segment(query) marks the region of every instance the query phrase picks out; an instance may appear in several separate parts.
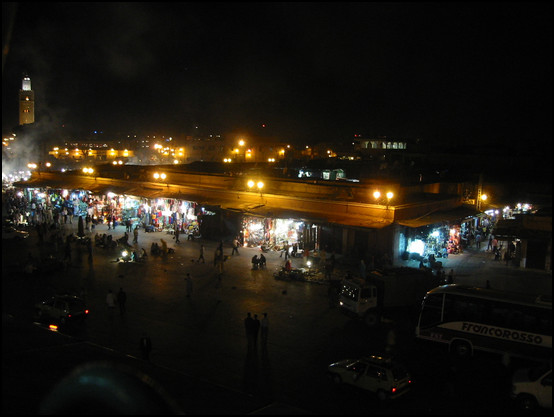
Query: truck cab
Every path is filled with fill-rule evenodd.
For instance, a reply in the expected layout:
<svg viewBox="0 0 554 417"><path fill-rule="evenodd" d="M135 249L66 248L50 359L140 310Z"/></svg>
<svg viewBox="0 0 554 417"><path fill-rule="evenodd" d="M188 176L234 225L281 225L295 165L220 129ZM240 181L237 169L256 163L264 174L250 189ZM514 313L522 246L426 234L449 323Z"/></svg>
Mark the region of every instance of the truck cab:
<svg viewBox="0 0 554 417"><path fill-rule="evenodd" d="M339 295L339 308L345 313L357 317L363 318L369 326L374 326L379 321L378 306L378 293L376 285L369 283L362 279L354 278L353 279L345 280L342 284Z"/></svg>

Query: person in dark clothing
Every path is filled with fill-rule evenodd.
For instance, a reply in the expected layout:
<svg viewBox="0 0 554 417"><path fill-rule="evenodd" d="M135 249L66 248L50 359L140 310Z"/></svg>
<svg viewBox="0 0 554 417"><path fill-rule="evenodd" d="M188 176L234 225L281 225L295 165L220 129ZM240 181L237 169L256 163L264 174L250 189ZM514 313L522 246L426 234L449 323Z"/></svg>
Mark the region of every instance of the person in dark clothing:
<svg viewBox="0 0 554 417"><path fill-rule="evenodd" d="M125 307L126 301L126 294L122 287L120 289L117 295L117 299L120 310L120 314L123 315L126 311L126 305Z"/></svg>
<svg viewBox="0 0 554 417"><path fill-rule="evenodd" d="M266 267L266 259L264 255L262 254L260 254L260 257L258 262L260 269L265 269Z"/></svg>
<svg viewBox="0 0 554 417"><path fill-rule="evenodd" d="M254 320L252 317L250 312L248 312L246 317L244 320L245 330L247 341L248 350L252 350L254 347Z"/></svg>
<svg viewBox="0 0 554 417"><path fill-rule="evenodd" d="M255 350L257 346L257 341L260 325L261 324L259 319L258 318L257 314L254 315L254 316L252 328L253 338L253 346Z"/></svg>

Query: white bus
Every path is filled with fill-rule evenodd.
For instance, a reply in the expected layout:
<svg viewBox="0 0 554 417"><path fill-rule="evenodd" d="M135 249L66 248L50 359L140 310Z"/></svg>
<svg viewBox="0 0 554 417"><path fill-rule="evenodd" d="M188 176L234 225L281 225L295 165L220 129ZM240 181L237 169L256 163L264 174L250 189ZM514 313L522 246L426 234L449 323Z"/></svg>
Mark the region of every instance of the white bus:
<svg viewBox="0 0 554 417"><path fill-rule="evenodd" d="M447 344L451 351L462 357L473 355L475 349L518 357L538 359L539 358L552 358L552 296L535 296L460 285L444 285L428 292L424 298L416 332L416 338Z"/></svg>

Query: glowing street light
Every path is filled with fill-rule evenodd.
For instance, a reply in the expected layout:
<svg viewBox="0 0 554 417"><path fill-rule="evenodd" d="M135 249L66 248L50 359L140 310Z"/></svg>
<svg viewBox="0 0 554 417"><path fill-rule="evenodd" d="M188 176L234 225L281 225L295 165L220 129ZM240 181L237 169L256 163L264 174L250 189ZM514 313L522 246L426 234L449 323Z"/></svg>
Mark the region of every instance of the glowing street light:
<svg viewBox="0 0 554 417"><path fill-rule="evenodd" d="M166 179L166 175L165 173L161 173L155 172L153 175L153 177L157 180L161 179L162 180Z"/></svg>
<svg viewBox="0 0 554 417"><path fill-rule="evenodd" d="M248 186L251 191L255 185L260 193L261 196L262 194L262 190L264 186L264 185L263 181L258 181L256 184L253 180L249 180L247 183Z"/></svg>
<svg viewBox="0 0 554 417"><path fill-rule="evenodd" d="M377 190L373 192L373 196L374 198L377 202L379 205L382 201L382 195L380 191L378 190ZM388 191L385 195L386 196L386 200L387 210L390 203L390 201L394 198L394 194L392 191Z"/></svg>

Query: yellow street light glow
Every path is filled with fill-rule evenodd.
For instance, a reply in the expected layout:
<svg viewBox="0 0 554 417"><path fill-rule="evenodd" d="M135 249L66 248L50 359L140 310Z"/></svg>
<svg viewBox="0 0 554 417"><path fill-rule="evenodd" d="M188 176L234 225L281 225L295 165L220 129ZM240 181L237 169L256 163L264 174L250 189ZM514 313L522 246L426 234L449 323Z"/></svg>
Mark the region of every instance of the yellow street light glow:
<svg viewBox="0 0 554 417"><path fill-rule="evenodd" d="M245 141L242 139L240 139L238 143L240 145L238 146L243 146L245 145Z"/></svg>
<svg viewBox="0 0 554 417"><path fill-rule="evenodd" d="M374 191L373 196L375 199L379 199L381 197L381 193L378 191Z"/></svg>
<svg viewBox="0 0 554 417"><path fill-rule="evenodd" d="M160 175L160 174L156 172L156 173L153 174L153 176L155 179L159 179Z"/></svg>
<svg viewBox="0 0 554 417"><path fill-rule="evenodd" d="M166 174L165 173L161 173L160 176L162 180L166 178Z"/></svg>
<svg viewBox="0 0 554 417"><path fill-rule="evenodd" d="M387 199L389 199L389 200L393 198L394 195L393 192L389 192L391 191L387 192L386 197L387 195Z"/></svg>
<svg viewBox="0 0 554 417"><path fill-rule="evenodd" d="M264 187L264 183L261 181L260 180L257 184L258 189L260 189L260 190Z"/></svg>
<svg viewBox="0 0 554 417"><path fill-rule="evenodd" d="M489 198L488 197L486 194L482 194L481 196L481 200L484 201L485 201Z"/></svg>
<svg viewBox="0 0 554 417"><path fill-rule="evenodd" d="M253 180L249 180L247 184L249 188L252 188L254 186L254 182Z"/></svg>

